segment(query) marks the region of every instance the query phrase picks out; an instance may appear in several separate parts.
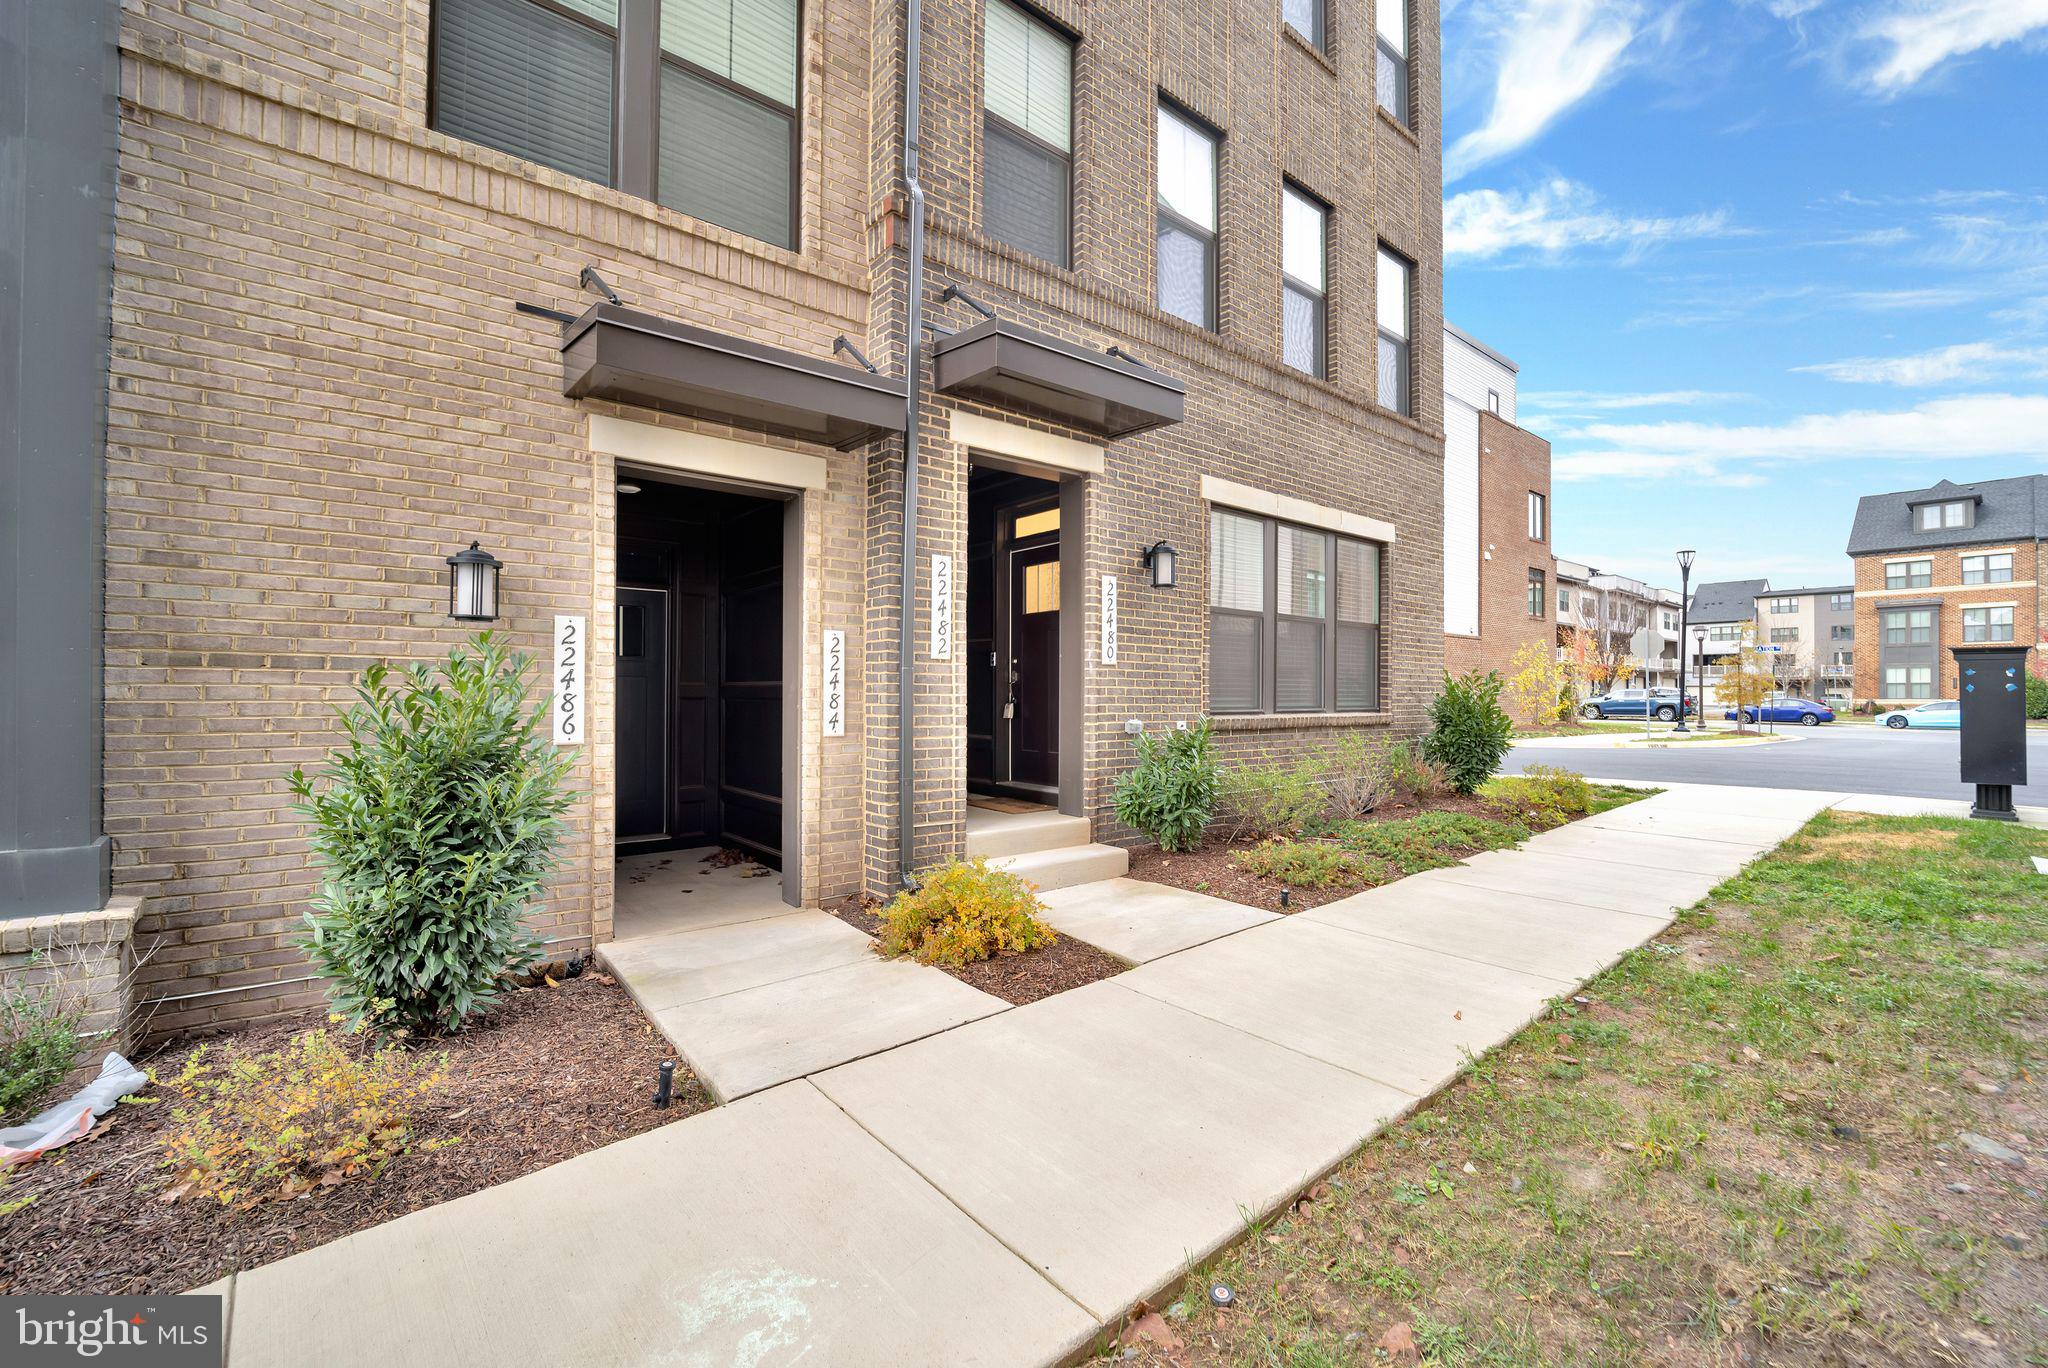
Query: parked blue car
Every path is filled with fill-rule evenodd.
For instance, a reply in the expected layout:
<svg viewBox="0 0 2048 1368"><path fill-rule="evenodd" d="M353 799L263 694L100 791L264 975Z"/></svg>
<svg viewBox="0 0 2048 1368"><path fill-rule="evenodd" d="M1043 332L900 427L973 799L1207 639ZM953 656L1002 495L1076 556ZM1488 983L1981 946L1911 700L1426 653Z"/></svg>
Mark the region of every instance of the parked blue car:
<svg viewBox="0 0 2048 1368"><path fill-rule="evenodd" d="M1659 720L1677 721L1679 709L1678 691L1674 689L1621 689L1587 699L1579 708L1581 716L1590 720L1617 718L1643 718L1647 712ZM1686 715L1691 716L1697 712L1696 700L1688 698L1685 705Z"/></svg>
<svg viewBox="0 0 2048 1368"><path fill-rule="evenodd" d="M1891 729L1960 729L1960 704L1952 700L1938 700L1886 714L1883 719L1885 726Z"/></svg>
<svg viewBox="0 0 2048 1368"><path fill-rule="evenodd" d="M1815 726L1835 720L1835 713L1825 705L1808 699L1782 695L1775 695L1758 704L1742 708L1740 720L1745 723L1764 722ZM1737 710L1732 708L1723 713L1726 720L1737 720Z"/></svg>

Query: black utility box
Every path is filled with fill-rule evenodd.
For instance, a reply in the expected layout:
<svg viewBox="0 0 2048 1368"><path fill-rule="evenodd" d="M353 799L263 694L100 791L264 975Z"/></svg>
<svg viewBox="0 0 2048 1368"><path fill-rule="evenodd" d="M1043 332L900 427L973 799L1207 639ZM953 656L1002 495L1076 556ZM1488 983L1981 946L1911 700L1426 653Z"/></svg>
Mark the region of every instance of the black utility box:
<svg viewBox="0 0 2048 1368"><path fill-rule="evenodd" d="M1964 646L1951 648L1957 661L1961 723L1960 752L1961 781L1977 787L1972 816L2016 821L2012 789L2027 782L2027 738L2025 720L2026 648L2014 645Z"/></svg>

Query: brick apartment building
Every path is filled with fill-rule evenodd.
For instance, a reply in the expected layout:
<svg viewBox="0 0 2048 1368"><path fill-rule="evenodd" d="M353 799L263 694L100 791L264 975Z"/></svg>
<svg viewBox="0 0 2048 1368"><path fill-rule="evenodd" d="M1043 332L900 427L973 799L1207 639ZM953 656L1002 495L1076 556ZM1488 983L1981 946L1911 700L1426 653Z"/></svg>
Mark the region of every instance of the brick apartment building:
<svg viewBox="0 0 2048 1368"><path fill-rule="evenodd" d="M1519 648L1551 641L1550 594L1555 575L1550 522L1550 448L1548 442L1516 425L1518 368L1507 358L1447 323L1444 330L1445 399L1444 526L1444 648L1446 669L1456 674L1474 670L1506 670Z"/></svg>
<svg viewBox="0 0 2048 1368"><path fill-rule="evenodd" d="M1439 61L1435 4L1226 0L929 0L923 5L919 181L929 221L918 263L905 170L905 8L837 0L363 0L29 0L0 21L30 118L0 224L2 282L23 304L0 387L10 560L0 561L0 917L97 918L88 934L146 949L133 989L158 1031L265 1016L318 998L293 937L313 875L283 778L337 741L333 709L366 664L439 658L474 627L451 619L448 556L475 543L503 564L494 627L548 668L561 631L588 628L587 714L570 836L537 920L559 951L609 939L622 853L735 844L779 868L791 904L874 890L964 849L968 791L1038 799L1122 843L1108 799L1130 756L1127 719L1156 729L1212 713L1229 754L1295 754L1357 729L1384 738L1416 732L1444 664ZM900 672L908 559L911 667Z"/></svg>
<svg viewBox="0 0 2048 1368"><path fill-rule="evenodd" d="M1865 496L1859 502L1847 549L1855 565L1855 693L1857 698L1898 705L1959 696L1953 646L2016 642L2040 649L2044 543L2048 543L2048 476L2037 475L1959 485L1944 480L1931 488Z"/></svg>

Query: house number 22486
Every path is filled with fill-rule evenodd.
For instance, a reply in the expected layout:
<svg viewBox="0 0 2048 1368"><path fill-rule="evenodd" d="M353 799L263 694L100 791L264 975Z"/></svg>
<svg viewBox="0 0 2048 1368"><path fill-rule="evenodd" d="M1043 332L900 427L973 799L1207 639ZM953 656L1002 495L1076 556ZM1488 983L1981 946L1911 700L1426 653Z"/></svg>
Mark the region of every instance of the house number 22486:
<svg viewBox="0 0 2048 1368"><path fill-rule="evenodd" d="M584 738L586 701L585 692L586 619L579 615L556 615L554 631L553 705L551 709L554 745L561 746L580 744Z"/></svg>

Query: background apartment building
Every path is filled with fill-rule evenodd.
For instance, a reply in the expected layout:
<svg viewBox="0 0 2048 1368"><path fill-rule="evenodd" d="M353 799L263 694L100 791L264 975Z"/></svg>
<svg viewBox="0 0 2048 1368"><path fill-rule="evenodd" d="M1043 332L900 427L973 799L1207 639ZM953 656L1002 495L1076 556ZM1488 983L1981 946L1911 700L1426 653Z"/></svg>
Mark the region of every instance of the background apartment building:
<svg viewBox="0 0 2048 1368"><path fill-rule="evenodd" d="M7 775L37 774L37 803L0 784L0 915L100 916L150 950L137 978L159 1031L276 1013L320 996L292 939L314 874L284 780L339 739L333 709L368 663L441 658L476 626L451 617L448 557L476 542L502 564L491 626L547 666L566 623L587 632L587 724L576 746L570 836L535 923L559 953L613 937L620 862L706 844L742 847L779 871L785 901L815 905L966 852L969 794L1037 803L1078 820L1088 860L1126 840L1108 800L1131 755L1127 719L1158 729L1209 713L1230 755L1289 755L1418 731L1444 666L1439 61L1435 5L928 0L924 7L920 188L929 215L917 288L904 151L905 11L846 0L377 0L365 6L221 6L202 0L27 0L41 60L18 73L40 118L4 223L36 264L0 401L36 393L35 430L0 433L25 501L5 513L46 561L0 560L0 588L39 646L2 655Z"/></svg>
<svg viewBox="0 0 2048 1368"><path fill-rule="evenodd" d="M1550 590L1552 585L1550 448L1548 442L1516 425L1518 369L1512 361L1447 323L1444 329L1444 644L1446 669L1457 674L1476 669L1506 671L1518 649L1551 641Z"/></svg>
<svg viewBox="0 0 2048 1368"><path fill-rule="evenodd" d="M1849 700L1853 689L1855 621L1853 586L1841 585L1812 588L1777 589L1767 585L1755 602L1762 644L1778 648L1771 654L1774 677L1782 691L1801 696Z"/></svg>
<svg viewBox="0 0 2048 1368"><path fill-rule="evenodd" d="M1769 589L1765 578L1701 583L1694 591L1686 622L1693 639L1686 645L1691 663L1690 672L1710 688L1721 679L1728 658L1740 648L1743 624L1757 622L1757 599ZM1705 702L1713 702L1709 694Z"/></svg>
<svg viewBox="0 0 2048 1368"><path fill-rule="evenodd" d="M1859 501L1847 548L1855 566L1855 634L1862 643L1854 662L1856 696L1886 704L1910 704L1931 698L1957 698L1957 668L1949 647L1966 644L2023 643L2033 649L2029 668L2039 668L2044 543L2048 543L2048 476L2036 475L1961 485L1944 480L1931 488L1866 496Z"/></svg>
<svg viewBox="0 0 2048 1368"><path fill-rule="evenodd" d="M1676 591L1653 586L1630 577L1601 572L1586 563L1559 559L1555 566L1554 627L1559 652L1570 657L1575 637L1585 637L1595 658L1608 665L1627 659L1633 668L1628 687L1675 688L1678 682L1679 597Z"/></svg>

